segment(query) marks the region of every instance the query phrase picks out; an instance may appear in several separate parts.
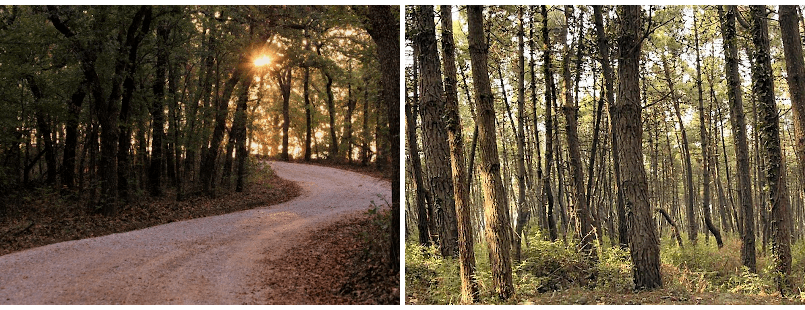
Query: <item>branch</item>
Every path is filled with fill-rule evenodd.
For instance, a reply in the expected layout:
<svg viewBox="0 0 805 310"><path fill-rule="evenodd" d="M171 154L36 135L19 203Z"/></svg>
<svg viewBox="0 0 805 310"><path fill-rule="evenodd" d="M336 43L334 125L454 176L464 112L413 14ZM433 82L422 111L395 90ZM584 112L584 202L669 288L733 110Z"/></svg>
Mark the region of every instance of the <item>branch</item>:
<svg viewBox="0 0 805 310"><path fill-rule="evenodd" d="M47 9L49 13L48 18L53 24L57 30L63 34L68 38L71 38L75 36L75 33L65 24L61 21L58 15L58 7L51 5L47 5Z"/></svg>

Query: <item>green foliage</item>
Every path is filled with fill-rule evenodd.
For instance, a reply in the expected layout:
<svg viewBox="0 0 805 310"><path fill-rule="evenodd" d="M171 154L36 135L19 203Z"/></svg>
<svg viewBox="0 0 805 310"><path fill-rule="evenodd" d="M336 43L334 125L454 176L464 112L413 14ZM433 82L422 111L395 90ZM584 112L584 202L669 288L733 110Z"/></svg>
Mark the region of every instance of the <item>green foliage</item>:
<svg viewBox="0 0 805 310"><path fill-rule="evenodd" d="M554 242L546 241L539 230L525 237L529 240L522 250L523 260L515 269L520 287L528 291L544 292L563 289L575 285L587 286L594 272L592 264L578 252L575 243Z"/></svg>
<svg viewBox="0 0 805 310"><path fill-rule="evenodd" d="M619 246L605 248L602 252L601 258L598 264L598 271L596 288L603 291L619 293L626 293L634 289L634 284L632 274L632 264L629 250L620 248Z"/></svg>
<svg viewBox="0 0 805 310"><path fill-rule="evenodd" d="M405 281L407 294L415 296L419 303L426 304L454 304L459 302L461 282L459 275L459 268L458 261L451 258L441 258L437 247L424 247L413 242L407 242L405 252ZM478 272L481 273L480 263ZM487 274L489 269L485 267Z"/></svg>

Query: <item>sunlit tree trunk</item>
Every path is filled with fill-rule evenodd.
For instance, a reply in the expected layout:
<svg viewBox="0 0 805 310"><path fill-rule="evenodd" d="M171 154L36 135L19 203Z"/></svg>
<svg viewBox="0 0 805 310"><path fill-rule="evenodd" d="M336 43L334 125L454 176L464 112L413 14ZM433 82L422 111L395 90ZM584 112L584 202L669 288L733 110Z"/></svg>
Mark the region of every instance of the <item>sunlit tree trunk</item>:
<svg viewBox="0 0 805 310"><path fill-rule="evenodd" d="M487 65L487 47L481 6L468 6L467 10L468 22L468 39L478 116L479 138L479 159L484 197L484 217L486 222L485 233L490 261L493 286L492 290L496 296L504 300L508 299L514 292L510 255L510 242L507 231L511 228L507 220L508 204L500 173L500 165L497 150L497 137L495 127L495 112Z"/></svg>
<svg viewBox="0 0 805 310"><path fill-rule="evenodd" d="M450 149L453 189L454 193L458 232L457 236L460 266L462 303L473 303L479 301L479 292L476 274L473 234L470 212L469 186L465 179L466 175L462 129L462 124L458 111L458 103L454 46L452 30L452 13L450 5L442 5L440 9L442 20L442 51L444 67L445 102L445 116Z"/></svg>

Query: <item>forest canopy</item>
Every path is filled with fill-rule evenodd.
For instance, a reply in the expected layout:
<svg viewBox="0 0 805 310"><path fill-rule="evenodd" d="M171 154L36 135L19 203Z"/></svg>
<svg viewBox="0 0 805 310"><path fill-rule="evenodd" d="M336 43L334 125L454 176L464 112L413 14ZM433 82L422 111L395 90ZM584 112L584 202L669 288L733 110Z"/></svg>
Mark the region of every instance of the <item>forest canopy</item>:
<svg viewBox="0 0 805 310"><path fill-rule="evenodd" d="M167 188L174 189L178 200L197 194L215 195L217 190L241 189L255 155L285 160L326 160L387 167L394 161L393 114L398 104L391 84L379 68L389 66L387 57L379 47L398 37L395 7L380 6L4 6L0 8L0 187L3 209L17 192L40 187L56 189L66 196L79 192L81 202L105 214L114 214L119 205L135 200L138 195L162 196Z"/></svg>

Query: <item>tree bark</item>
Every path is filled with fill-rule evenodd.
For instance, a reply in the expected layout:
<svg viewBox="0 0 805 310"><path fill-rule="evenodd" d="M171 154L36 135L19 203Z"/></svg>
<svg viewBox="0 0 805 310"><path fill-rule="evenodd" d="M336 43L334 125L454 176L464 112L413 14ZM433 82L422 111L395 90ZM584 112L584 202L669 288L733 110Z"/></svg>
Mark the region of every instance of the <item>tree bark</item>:
<svg viewBox="0 0 805 310"><path fill-rule="evenodd" d="M431 201L438 225L439 233L439 246L441 253L444 257L454 257L458 254L457 241L458 230L456 220L454 197L450 172L451 168L447 134L443 116L445 104L439 59L436 41L434 15L432 6L420 6L418 10L417 22L419 26L417 41L420 47L419 63L421 76L420 95L420 110L422 118L423 147L424 151L427 180Z"/></svg>
<svg viewBox="0 0 805 310"><path fill-rule="evenodd" d="M479 290L476 278L476 272L472 224L470 216L470 208L469 187L465 179L465 166L462 126L458 111L458 103L454 46L452 30L452 9L450 5L441 5L440 10L442 19L442 51L444 67L445 102L445 116L450 150L450 154L458 233L458 246L460 267L462 303L473 303L479 301Z"/></svg>
<svg viewBox="0 0 805 310"><path fill-rule="evenodd" d="M517 147L516 169L517 173L518 189L518 195L517 218L513 237L514 255L514 262L521 262L521 242L523 229L530 218L530 209L526 202L525 157L525 133L524 129L525 115L525 72L524 49L524 19L523 21L524 10L524 6L518 6L518 18L519 22L517 35L518 41L517 77L518 107L518 121L516 129Z"/></svg>
<svg viewBox="0 0 805 310"><path fill-rule="evenodd" d="M545 97L545 126L546 130L545 165L545 171L543 185L543 189L547 205L547 212L549 233L551 241L556 241L558 237L557 229L554 214L554 199L551 187L551 173L553 161L553 122L551 101L553 102L551 88L552 84L551 59L551 52L549 36L547 8L545 4L541 6L542 22L543 50L544 50L543 57L544 78L546 86Z"/></svg>
<svg viewBox="0 0 805 310"><path fill-rule="evenodd" d="M801 160L805 159L805 61L803 61L802 42L800 38L799 25L799 18L797 17L796 6L786 5L779 6L779 19L781 31L781 36L784 49L787 77L792 108L793 120L795 132L794 139L798 159ZM799 179L802 180L805 175L805 165L800 164ZM800 191L805 190L800 181Z"/></svg>
<svg viewBox="0 0 805 310"><path fill-rule="evenodd" d="M778 289L783 297L791 290L791 284L789 277L791 272L791 261L789 219L789 200L786 181L784 175L779 133L779 115L774 96L773 71L771 65L766 5L752 5L751 9L752 17L752 41L755 46L752 65L756 68L752 77L753 92L757 97L759 105L759 131L763 147L763 155L766 166L764 173L768 186L764 188L764 194L769 198L771 221L773 258L775 265Z"/></svg>
<svg viewBox="0 0 805 310"><path fill-rule="evenodd" d="M468 6L468 38L475 92L475 101L477 105L479 136L479 158L484 200L485 233L490 261L493 285L492 290L496 296L503 300L508 299L514 292L510 255L510 243L507 232L510 228L506 215L508 203L500 175L500 166L497 148L497 137L495 127L495 111L487 67L487 47L483 27L482 6Z"/></svg>
<svg viewBox="0 0 805 310"><path fill-rule="evenodd" d="M629 228L629 245L633 266L634 281L636 289L653 289L663 286L660 276L659 243L656 225L651 215L651 209L648 199L648 188L642 153L642 143L641 110L638 75L642 40L642 13L639 6L619 6L621 33L618 39L619 60L618 73L618 100L611 108L614 135L621 143L618 151L622 162L620 168Z"/></svg>
<svg viewBox="0 0 805 310"><path fill-rule="evenodd" d="M737 164L736 168L738 176L738 189L739 203L742 215L743 224L738 227L742 229L742 242L741 255L743 263L752 272L757 272L756 265L753 204L750 180L750 168L748 160L748 152L745 117L743 110L741 85L738 67L739 63L737 45L736 31L735 26L737 10L735 6L729 6L726 12L719 6L718 8L722 26L722 33L725 49L725 66L728 91L728 98L730 105L730 116L735 146Z"/></svg>
<svg viewBox="0 0 805 310"><path fill-rule="evenodd" d="M594 227L587 201L585 193L583 169L581 161L578 132L578 107L573 99L569 67L569 60L571 53L571 46L564 41L565 53L563 61L564 103L563 110L566 120L566 134L571 170L573 195L575 198L575 216L578 222L575 228L581 240L579 246L582 251L589 258L593 260L597 260L596 251L594 245L596 238L594 231ZM569 27L572 6L566 4L565 9L566 27ZM579 32L579 39L583 38L582 32Z"/></svg>
<svg viewBox="0 0 805 310"><path fill-rule="evenodd" d="M624 248L628 246L628 238L627 223L624 199L624 194L621 185L619 150L619 141L615 139L614 128L612 124L613 118L611 112L611 105L615 104L614 97L614 84L613 80L614 74L609 58L610 50L607 36L603 27L603 17L602 10L600 5L594 5L594 16L599 50L604 78L608 117L610 122L610 132L612 147L612 158L615 180L616 190L616 204L618 223L618 238L620 246Z"/></svg>

